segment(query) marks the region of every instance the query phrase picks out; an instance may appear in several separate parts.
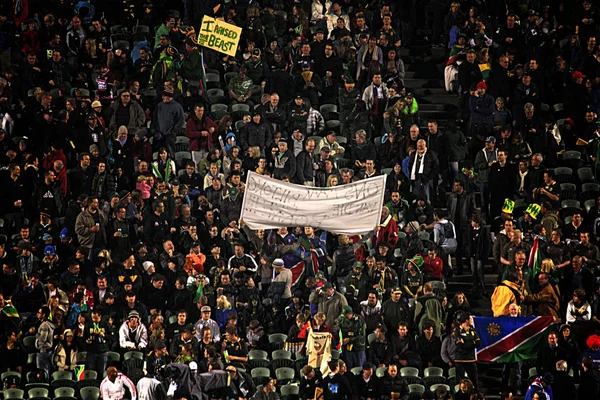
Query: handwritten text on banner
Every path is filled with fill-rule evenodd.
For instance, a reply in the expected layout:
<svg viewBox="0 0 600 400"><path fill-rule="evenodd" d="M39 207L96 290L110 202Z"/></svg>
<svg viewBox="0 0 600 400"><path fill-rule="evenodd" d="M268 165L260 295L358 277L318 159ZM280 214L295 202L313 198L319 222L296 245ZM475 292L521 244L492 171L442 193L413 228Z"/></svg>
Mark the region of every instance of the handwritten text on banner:
<svg viewBox="0 0 600 400"><path fill-rule="evenodd" d="M337 233L356 234L369 232L379 225L385 189L385 175L345 185L329 188L316 188L287 183L257 174L253 172L249 172L243 203L241 219L252 229L269 229L281 227L304 226L310 226Z"/></svg>
<svg viewBox="0 0 600 400"><path fill-rule="evenodd" d="M241 35L242 29L234 25L204 15L198 37L198 44L200 45L231 56L235 56Z"/></svg>

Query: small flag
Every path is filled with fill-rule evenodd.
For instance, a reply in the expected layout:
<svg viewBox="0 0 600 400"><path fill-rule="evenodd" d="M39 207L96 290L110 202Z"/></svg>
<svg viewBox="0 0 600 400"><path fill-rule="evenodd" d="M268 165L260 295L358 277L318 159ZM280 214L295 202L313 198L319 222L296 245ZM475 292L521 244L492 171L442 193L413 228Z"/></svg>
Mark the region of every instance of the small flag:
<svg viewBox="0 0 600 400"><path fill-rule="evenodd" d="M541 251L539 243L539 236L536 236L532 247L530 253L528 266L533 270L533 276L537 276L541 269L542 259Z"/></svg>
<svg viewBox="0 0 600 400"><path fill-rule="evenodd" d="M203 289L202 282L199 282L198 285L194 300L194 301L196 304L203 295ZM201 278L202 280L205 278Z"/></svg>
<svg viewBox="0 0 600 400"><path fill-rule="evenodd" d="M201 47L200 49L200 54L201 60L200 67L201 77L200 84L200 88L202 95L202 96L206 97L207 95L207 90L206 73L204 63L203 49Z"/></svg>
<svg viewBox="0 0 600 400"><path fill-rule="evenodd" d="M80 381L84 379L85 377L85 365L77 365L75 368L75 373L76 381Z"/></svg>
<svg viewBox="0 0 600 400"><path fill-rule="evenodd" d="M19 318L19 316L18 312L15 307L11 304L7 304L2 310L2 313L6 316L12 318Z"/></svg>

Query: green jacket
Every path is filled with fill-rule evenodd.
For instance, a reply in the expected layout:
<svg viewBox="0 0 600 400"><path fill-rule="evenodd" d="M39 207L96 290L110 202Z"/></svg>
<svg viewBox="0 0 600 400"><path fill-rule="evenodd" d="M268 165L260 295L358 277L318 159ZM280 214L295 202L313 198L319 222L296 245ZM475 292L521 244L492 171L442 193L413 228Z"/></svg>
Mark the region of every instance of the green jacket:
<svg viewBox="0 0 600 400"><path fill-rule="evenodd" d="M365 350L365 339L366 325L363 319L360 315L354 314L349 320L342 316L341 315L339 324L343 339L350 339L349 343L343 346L343 350L352 351L358 351Z"/></svg>
<svg viewBox="0 0 600 400"><path fill-rule="evenodd" d="M440 302L432 293L418 297L415 303L415 309L414 313L415 317L415 323L418 324L418 332L422 332L423 328L423 323L428 319L434 322L434 335L439 337L441 334L441 328L445 321L443 319L443 310Z"/></svg>
<svg viewBox="0 0 600 400"><path fill-rule="evenodd" d="M195 81L200 81L202 77L201 74L202 69L201 62L201 57L198 49L194 49L189 53L185 54L180 68L180 73L182 77L188 80Z"/></svg>
<svg viewBox="0 0 600 400"><path fill-rule="evenodd" d="M158 47L160 44L160 36L163 35L169 36L169 29L164 23L160 25L155 34L155 39L154 48Z"/></svg>

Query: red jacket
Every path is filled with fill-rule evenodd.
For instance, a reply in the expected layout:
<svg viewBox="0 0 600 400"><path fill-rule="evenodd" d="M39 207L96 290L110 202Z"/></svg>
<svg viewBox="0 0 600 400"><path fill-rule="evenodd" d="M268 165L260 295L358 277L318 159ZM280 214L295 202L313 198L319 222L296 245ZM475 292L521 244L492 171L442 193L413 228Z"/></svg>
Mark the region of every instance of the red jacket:
<svg viewBox="0 0 600 400"><path fill-rule="evenodd" d="M442 259L436 256L433 260L428 255L424 259L423 270L425 274L435 278L442 281L442 276L443 264Z"/></svg>
<svg viewBox="0 0 600 400"><path fill-rule="evenodd" d="M44 170L53 170L53 166L54 162L58 160L62 161L66 169L67 163L66 157L62 149L57 149L45 155L42 165Z"/></svg>
<svg viewBox="0 0 600 400"><path fill-rule="evenodd" d="M190 145L191 151L196 151L205 150L210 151L213 147L211 128L217 129L217 126L213 120L206 116L204 116L203 121L197 119L195 115L193 115L187 120L186 131L186 135L190 140ZM209 133L205 137L202 134L203 130Z"/></svg>

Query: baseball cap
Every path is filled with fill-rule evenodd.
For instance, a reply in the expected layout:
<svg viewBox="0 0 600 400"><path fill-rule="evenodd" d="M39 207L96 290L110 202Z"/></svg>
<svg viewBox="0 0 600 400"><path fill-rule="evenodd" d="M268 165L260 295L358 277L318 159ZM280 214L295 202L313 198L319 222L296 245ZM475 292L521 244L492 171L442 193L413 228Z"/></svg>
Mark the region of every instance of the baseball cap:
<svg viewBox="0 0 600 400"><path fill-rule="evenodd" d="M322 287L323 291L324 290L332 289L333 287L333 285L329 282L325 282Z"/></svg>
<svg viewBox="0 0 600 400"><path fill-rule="evenodd" d="M496 141L495 137L491 136L490 136L488 137L487 137L485 141L490 143L494 143L495 145Z"/></svg>
<svg viewBox="0 0 600 400"><path fill-rule="evenodd" d="M353 313L353 311L352 307L345 305L347 306L343 306L342 310L342 314L340 315L346 315L352 313Z"/></svg>
<svg viewBox="0 0 600 400"><path fill-rule="evenodd" d="M206 305L201 308L201 312L211 312L211 307Z"/></svg>
<svg viewBox="0 0 600 400"><path fill-rule="evenodd" d="M91 107L94 108L98 107L102 107L102 105L100 101L97 100L93 102L92 103Z"/></svg>

